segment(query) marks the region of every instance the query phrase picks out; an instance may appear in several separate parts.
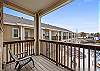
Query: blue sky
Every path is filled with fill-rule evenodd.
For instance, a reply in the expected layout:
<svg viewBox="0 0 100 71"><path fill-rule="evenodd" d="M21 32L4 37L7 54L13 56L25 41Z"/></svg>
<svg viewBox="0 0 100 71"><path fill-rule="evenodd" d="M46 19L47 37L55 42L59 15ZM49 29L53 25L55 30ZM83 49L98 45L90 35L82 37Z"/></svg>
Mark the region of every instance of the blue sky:
<svg viewBox="0 0 100 71"><path fill-rule="evenodd" d="M99 27L100 26L99 21L100 23L99 17L100 13L99 15L100 9L99 4L99 0L74 0L72 3L61 8L43 17L42 18L42 22L44 22L44 23L53 25L64 28L74 31L78 30L78 32L100 32ZM33 18L23 14L13 11L7 8L4 8L4 13L6 13L17 16L22 17L29 19L33 19Z"/></svg>

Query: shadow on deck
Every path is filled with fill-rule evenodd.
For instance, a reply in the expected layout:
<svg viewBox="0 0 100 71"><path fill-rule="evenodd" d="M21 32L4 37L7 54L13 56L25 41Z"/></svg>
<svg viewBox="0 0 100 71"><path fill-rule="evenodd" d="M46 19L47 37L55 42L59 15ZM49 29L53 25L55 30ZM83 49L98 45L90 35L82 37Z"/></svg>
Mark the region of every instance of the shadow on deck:
<svg viewBox="0 0 100 71"><path fill-rule="evenodd" d="M59 66L57 66L52 62L46 58L42 56L33 56L33 59L35 63L35 67L31 67L33 66L31 62L23 67L20 71L71 71L66 69L67 68L63 68ZM6 65L3 71L17 71L14 69L15 63L16 62L13 62L11 63Z"/></svg>

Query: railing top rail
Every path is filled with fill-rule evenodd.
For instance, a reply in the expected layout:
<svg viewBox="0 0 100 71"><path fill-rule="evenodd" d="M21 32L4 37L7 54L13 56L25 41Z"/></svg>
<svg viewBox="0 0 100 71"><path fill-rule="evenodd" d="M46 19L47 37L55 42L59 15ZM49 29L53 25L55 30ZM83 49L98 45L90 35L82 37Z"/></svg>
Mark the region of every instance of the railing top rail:
<svg viewBox="0 0 100 71"><path fill-rule="evenodd" d="M23 40L13 41L3 42L3 44L8 44L19 43L24 42L35 41L35 39L31 39L33 40Z"/></svg>
<svg viewBox="0 0 100 71"><path fill-rule="evenodd" d="M87 44L75 43L64 42L60 41L48 40L44 40L40 39L40 41L46 42L53 43L60 45L64 45L76 47L84 48L89 49L89 48L94 50L96 47L96 50L100 50L100 45L97 45L93 44L95 45L91 44ZM94 49L94 47L95 47L95 48Z"/></svg>

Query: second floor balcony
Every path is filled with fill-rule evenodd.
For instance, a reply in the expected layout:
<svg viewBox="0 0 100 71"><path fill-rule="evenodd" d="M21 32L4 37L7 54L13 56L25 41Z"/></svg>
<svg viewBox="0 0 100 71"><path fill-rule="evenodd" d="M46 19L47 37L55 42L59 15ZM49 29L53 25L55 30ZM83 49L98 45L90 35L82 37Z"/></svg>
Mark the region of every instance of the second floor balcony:
<svg viewBox="0 0 100 71"><path fill-rule="evenodd" d="M100 70L99 68L100 66L99 62L100 58L99 56L100 52L99 53L100 49L100 46L94 45L88 45L78 44L62 42L54 41L44 40L40 40L40 54L39 56L35 56L34 53L34 40L25 40L21 41L18 41L4 42L4 48L3 55L4 53L3 58L4 58L3 61L3 67L4 71L8 71L6 70L12 71L10 70L14 71L15 69L14 70L15 63L11 57L8 50L10 48L13 54L19 54L23 52L23 51L27 51L28 55L28 56L32 56L32 57L35 62L35 68L32 67L32 63L31 62L23 67L21 70L22 71L26 70L27 71L31 71L33 70L38 71L42 71L40 70L45 71L96 71ZM22 54L16 57L20 58L22 58L25 56Z"/></svg>

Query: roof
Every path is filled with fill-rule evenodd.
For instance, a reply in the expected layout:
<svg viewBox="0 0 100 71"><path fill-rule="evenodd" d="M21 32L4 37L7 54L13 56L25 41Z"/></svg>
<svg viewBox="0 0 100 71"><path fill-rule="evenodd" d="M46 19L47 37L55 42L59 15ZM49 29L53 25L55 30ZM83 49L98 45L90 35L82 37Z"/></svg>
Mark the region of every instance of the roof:
<svg viewBox="0 0 100 71"><path fill-rule="evenodd" d="M19 17L8 14L5 14L5 12L3 17L4 17L3 21L4 19L4 22L13 23L19 23L23 24L32 25L34 24L34 21L28 19L22 18L24 17ZM73 32L64 28L59 27L47 24L42 23L41 26L44 27L54 29L66 31L68 31Z"/></svg>
<svg viewBox="0 0 100 71"><path fill-rule="evenodd" d="M4 0L4 4L5 6L15 10L26 14L29 15L33 16L37 13L39 13L40 16L42 16L51 12L54 11L54 10L59 8L65 5L70 3L71 2L73 1L71 0Z"/></svg>

